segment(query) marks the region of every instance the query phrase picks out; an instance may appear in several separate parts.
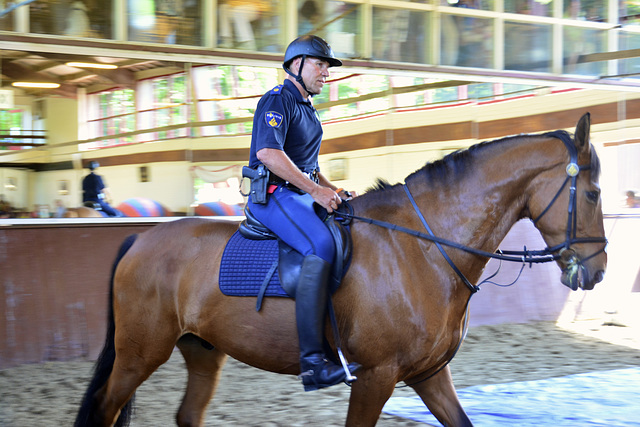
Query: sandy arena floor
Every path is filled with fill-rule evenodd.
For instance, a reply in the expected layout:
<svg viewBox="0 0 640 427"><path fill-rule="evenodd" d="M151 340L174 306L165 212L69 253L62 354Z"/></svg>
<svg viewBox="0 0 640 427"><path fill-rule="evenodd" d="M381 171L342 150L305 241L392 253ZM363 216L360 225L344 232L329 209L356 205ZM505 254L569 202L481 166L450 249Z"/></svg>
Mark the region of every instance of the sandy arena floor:
<svg viewBox="0 0 640 427"><path fill-rule="evenodd" d="M475 385L541 379L579 373L640 366L640 337L638 325L620 326L612 319L590 319L559 326L552 322L480 326L470 329L466 340L450 366L457 389ZM206 424L228 426L343 426L346 416L349 391L348 386L338 386L306 394L296 378L260 371L229 358L217 394L207 410ZM23 366L0 371L0 425L20 427L63 426L71 425L92 369L92 362L72 361ZM159 369L137 392L137 410L132 426L172 425L185 386L186 374L181 355L176 351L170 361ZM382 413L378 426L405 426L426 425ZM413 390L399 387L393 396L414 396Z"/></svg>

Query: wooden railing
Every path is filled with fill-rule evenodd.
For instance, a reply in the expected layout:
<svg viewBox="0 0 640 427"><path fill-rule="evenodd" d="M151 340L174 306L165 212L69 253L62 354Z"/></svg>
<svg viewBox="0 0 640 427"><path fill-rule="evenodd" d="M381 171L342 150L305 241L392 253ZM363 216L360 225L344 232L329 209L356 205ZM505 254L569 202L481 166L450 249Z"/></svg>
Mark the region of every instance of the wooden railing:
<svg viewBox="0 0 640 427"><path fill-rule="evenodd" d="M31 147L44 145L46 142L46 131L42 130L27 130L23 129L19 130L14 130L0 129L0 147Z"/></svg>

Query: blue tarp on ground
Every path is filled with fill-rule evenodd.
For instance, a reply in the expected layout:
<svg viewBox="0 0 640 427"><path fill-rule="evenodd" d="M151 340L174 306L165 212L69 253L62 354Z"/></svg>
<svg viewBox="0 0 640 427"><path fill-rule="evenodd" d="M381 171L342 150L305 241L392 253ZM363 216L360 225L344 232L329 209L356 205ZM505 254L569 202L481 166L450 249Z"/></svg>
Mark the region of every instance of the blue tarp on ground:
<svg viewBox="0 0 640 427"><path fill-rule="evenodd" d="M458 395L464 409L476 427L553 426L589 427L594 426L619 427L640 426L640 367L616 370L586 373L542 380L478 386L458 390ZM382 410L386 413L435 425L440 425L427 409L420 399L416 397L392 397Z"/></svg>

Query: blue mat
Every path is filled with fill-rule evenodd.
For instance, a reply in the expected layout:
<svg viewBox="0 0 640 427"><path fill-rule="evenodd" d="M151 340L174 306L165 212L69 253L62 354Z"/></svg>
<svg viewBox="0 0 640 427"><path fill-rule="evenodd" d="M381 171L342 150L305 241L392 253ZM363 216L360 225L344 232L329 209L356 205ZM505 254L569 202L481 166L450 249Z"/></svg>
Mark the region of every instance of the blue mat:
<svg viewBox="0 0 640 427"><path fill-rule="evenodd" d="M616 427L640 426L640 367L634 368L580 374L535 381L517 382L493 385L476 386L458 390L458 395L464 409L476 427L511 426L523 427L530 426L560 426L583 427L589 426ZM416 397L394 397L389 400L383 409L385 413L435 425L441 425L427 409L420 399Z"/></svg>
<svg viewBox="0 0 640 427"><path fill-rule="evenodd" d="M221 290L225 295L236 296L257 296L263 282L278 259L278 240L250 240L243 237L237 230L229 240L222 255L219 277L219 285ZM277 266L272 274L265 292L265 296L289 297L280 284Z"/></svg>

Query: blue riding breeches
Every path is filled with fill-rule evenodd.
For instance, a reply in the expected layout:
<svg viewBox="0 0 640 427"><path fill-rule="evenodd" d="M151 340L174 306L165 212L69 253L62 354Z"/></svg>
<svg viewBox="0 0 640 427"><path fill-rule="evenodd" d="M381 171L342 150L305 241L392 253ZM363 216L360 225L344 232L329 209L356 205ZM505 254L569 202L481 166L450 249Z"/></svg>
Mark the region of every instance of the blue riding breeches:
<svg viewBox="0 0 640 427"><path fill-rule="evenodd" d="M112 207L107 203L101 200L97 202L99 203L101 207L103 212L105 212L108 216L113 217L120 217L124 215L118 210Z"/></svg>
<svg viewBox="0 0 640 427"><path fill-rule="evenodd" d="M334 261L335 248L332 236L327 227L315 212L313 207L314 199L308 194L300 194L286 187L281 184L269 197L267 204L255 204L248 200L248 206L254 216L282 240L304 256L315 255L330 263Z"/></svg>

